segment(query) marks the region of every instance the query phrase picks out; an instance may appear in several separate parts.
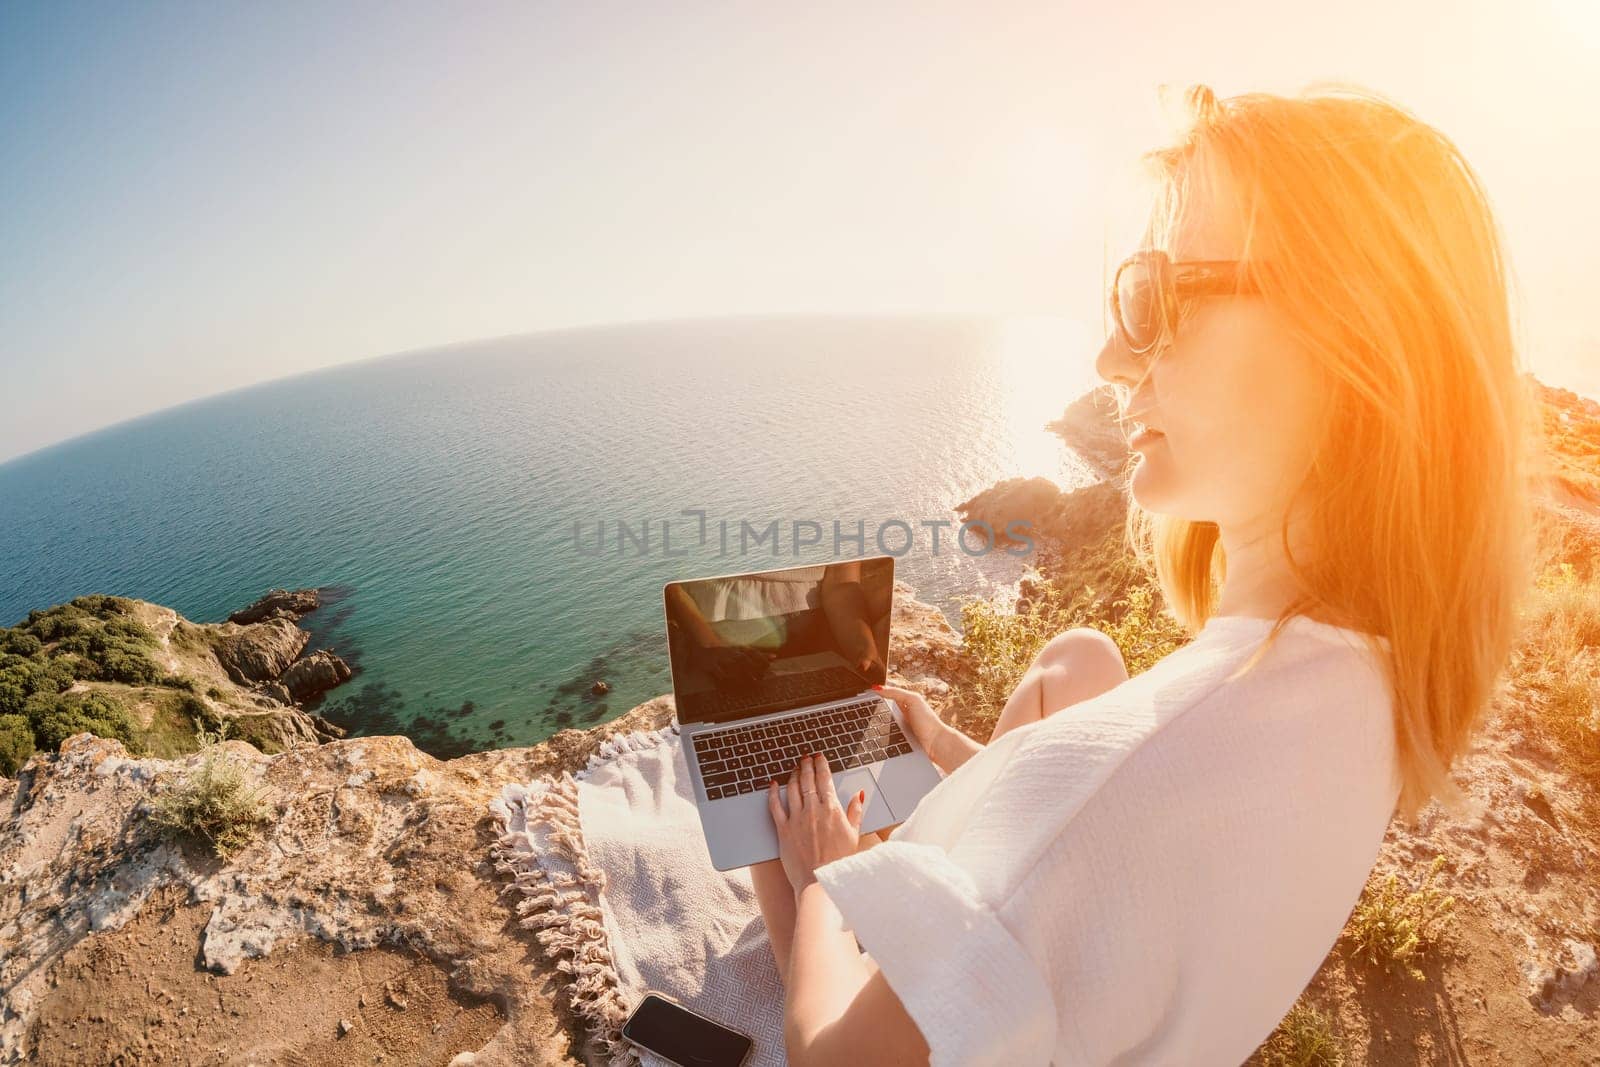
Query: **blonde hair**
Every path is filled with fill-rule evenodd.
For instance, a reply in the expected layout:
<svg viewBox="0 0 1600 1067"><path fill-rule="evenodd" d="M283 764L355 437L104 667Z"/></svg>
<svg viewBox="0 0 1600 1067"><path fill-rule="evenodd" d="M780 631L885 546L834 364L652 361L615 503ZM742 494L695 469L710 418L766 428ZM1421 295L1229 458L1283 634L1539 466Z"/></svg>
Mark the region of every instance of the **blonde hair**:
<svg viewBox="0 0 1600 1067"><path fill-rule="evenodd" d="M1328 408L1295 500L1308 499L1303 560L1292 555L1286 513L1281 542L1301 592L1274 625L1258 659L1294 614L1314 614L1367 634L1392 690L1401 815L1412 821L1431 796L1457 808L1464 798L1449 777L1450 766L1471 742L1515 641L1520 598L1530 583L1534 552L1528 479L1533 405L1516 355L1502 243L1480 180L1451 140L1402 108L1370 91L1341 85L1315 87L1294 98L1256 92L1220 100L1204 85L1185 92L1190 124L1175 144L1145 154L1161 184L1151 228L1156 247L1175 226L1202 167L1187 166L1201 150L1247 228L1243 258L1264 299L1281 311L1327 384ZM1213 614L1226 563L1217 524L1149 513L1131 505L1126 533L1138 557L1153 569L1172 612L1191 634Z"/></svg>

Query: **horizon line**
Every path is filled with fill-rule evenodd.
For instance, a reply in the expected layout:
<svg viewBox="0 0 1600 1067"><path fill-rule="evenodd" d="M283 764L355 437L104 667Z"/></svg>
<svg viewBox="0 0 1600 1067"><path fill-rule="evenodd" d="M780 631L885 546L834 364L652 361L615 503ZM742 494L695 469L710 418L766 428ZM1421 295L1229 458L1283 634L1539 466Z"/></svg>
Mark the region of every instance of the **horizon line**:
<svg viewBox="0 0 1600 1067"><path fill-rule="evenodd" d="M667 317L594 321L547 328L506 332L447 342L425 344L395 351L362 356L218 390L108 422L0 459L0 469L82 441L186 408L253 390L360 365L517 339L685 323L758 319L865 319L956 318L1001 320L1015 318L1069 318L1059 314L1037 313L1031 314L940 310L936 311L828 312L779 311L720 314L690 314Z"/></svg>

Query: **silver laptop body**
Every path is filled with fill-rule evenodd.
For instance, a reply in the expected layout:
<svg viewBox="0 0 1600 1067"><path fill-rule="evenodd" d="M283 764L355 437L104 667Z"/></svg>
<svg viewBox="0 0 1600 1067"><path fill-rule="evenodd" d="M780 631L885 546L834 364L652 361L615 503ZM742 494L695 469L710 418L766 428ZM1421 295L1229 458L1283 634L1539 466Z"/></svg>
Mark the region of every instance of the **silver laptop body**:
<svg viewBox="0 0 1600 1067"><path fill-rule="evenodd" d="M767 782L775 776L787 805L788 779L798 759L807 752L826 752L841 808L861 789L867 794L860 830L863 834L902 822L942 776L906 727L899 707L870 688L886 680L893 593L893 556L877 556L837 563L670 582L663 592L677 720L690 780L714 868L728 870L779 857L778 839L768 806Z"/></svg>

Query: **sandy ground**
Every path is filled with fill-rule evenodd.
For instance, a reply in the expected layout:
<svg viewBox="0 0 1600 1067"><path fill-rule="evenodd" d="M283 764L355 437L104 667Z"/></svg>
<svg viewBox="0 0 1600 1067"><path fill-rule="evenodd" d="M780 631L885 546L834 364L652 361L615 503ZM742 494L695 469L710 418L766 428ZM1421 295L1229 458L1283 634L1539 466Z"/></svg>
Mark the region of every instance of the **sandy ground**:
<svg viewBox="0 0 1600 1067"><path fill-rule="evenodd" d="M81 941L61 959L37 1020L35 1062L48 1065L199 1064L255 1065L366 1064L445 1065L459 1052L481 1048L506 1021L497 1003L450 992L445 973L428 958L403 948L380 947L347 953L312 937L253 962L233 975L216 975L196 965L209 908L182 905L182 891L156 893L135 919L117 931Z"/></svg>

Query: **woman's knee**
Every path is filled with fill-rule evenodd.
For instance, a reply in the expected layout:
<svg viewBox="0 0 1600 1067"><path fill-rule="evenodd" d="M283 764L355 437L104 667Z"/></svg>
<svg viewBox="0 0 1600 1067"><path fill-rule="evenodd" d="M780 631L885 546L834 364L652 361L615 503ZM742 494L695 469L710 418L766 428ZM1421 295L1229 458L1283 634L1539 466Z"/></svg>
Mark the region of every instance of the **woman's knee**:
<svg viewBox="0 0 1600 1067"><path fill-rule="evenodd" d="M1042 647L1035 660L1035 665L1042 668L1061 667L1080 683L1107 688L1126 680L1128 676L1124 660L1116 642L1100 631L1091 627L1076 627L1054 637Z"/></svg>

